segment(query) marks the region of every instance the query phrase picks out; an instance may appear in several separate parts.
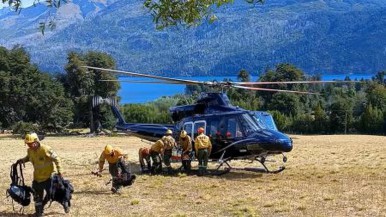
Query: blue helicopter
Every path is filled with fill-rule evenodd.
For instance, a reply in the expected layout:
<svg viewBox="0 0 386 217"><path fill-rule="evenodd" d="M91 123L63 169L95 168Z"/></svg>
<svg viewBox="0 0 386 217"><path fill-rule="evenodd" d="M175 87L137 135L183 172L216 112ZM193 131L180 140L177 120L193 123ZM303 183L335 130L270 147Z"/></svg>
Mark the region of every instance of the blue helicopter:
<svg viewBox="0 0 386 217"><path fill-rule="evenodd" d="M268 156L282 155L283 165L287 160L285 153L290 152L293 148L293 140L287 135L278 130L272 117L269 113L260 111L251 111L232 105L226 94L221 91L210 93L202 93L194 104L172 107L169 110L172 119L175 124L164 124L126 123L114 100L107 99L117 120L116 129L122 131L129 133L143 139L154 142L164 136L167 129L172 129L174 134L174 138L178 139L181 131L186 130L193 140L197 135L197 129L201 127L205 128L205 134L210 137L212 144L212 151L210 157L213 161L217 161L219 164L216 170L228 172L232 169L240 169L259 172L276 173L283 171L285 169L284 165L272 170L268 169L266 160ZM206 82L171 78L104 68L84 66L90 70L100 70L123 75L143 77L155 79L171 84L198 85L206 85L220 89L233 88L238 88L252 90L299 93L306 94L313 94L315 93L288 90L274 89L255 87L256 84L275 84L279 83L283 84L306 83L326 83L335 81L300 81L278 82L232 82L228 81L220 82L215 81L211 82ZM235 168L230 165L229 161L239 159L246 159L259 162L264 168ZM104 101L102 98L95 97L93 103L94 107ZM105 81L118 81L116 80L102 80Z"/></svg>

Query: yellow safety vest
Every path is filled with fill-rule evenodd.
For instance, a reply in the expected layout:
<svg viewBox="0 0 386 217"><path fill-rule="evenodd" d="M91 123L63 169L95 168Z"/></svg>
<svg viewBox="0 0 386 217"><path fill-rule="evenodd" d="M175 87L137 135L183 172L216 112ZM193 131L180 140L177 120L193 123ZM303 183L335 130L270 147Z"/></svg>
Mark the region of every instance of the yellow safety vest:
<svg viewBox="0 0 386 217"><path fill-rule="evenodd" d="M124 155L122 151L123 150L117 149L119 148L114 148L113 153L114 151L114 155L113 156L109 155L106 155L103 151L101 154L99 160L99 168L101 171L106 160L107 160L109 164L113 164L118 162L120 158L120 157Z"/></svg>
<svg viewBox="0 0 386 217"><path fill-rule="evenodd" d="M190 151L191 151L192 147L192 142L190 136L187 135L184 139L182 138L179 139L179 143L181 147L183 152Z"/></svg>
<svg viewBox="0 0 386 217"><path fill-rule="evenodd" d="M200 149L207 149L211 150L212 146L211 142L209 137L204 134L201 134L197 136L195 140L195 146L196 152Z"/></svg>
<svg viewBox="0 0 386 217"><path fill-rule="evenodd" d="M33 177L34 175L34 181L38 182L42 182L47 180L47 179L51 177L52 173L55 171L54 168L54 162L58 173L61 173L61 167L60 160L56 153L50 147L46 145L40 144L38 148L36 150L32 150L30 147L27 151L27 155L24 159L23 157L24 162L26 162L30 161L32 164L34 168Z"/></svg>
<svg viewBox="0 0 386 217"><path fill-rule="evenodd" d="M156 143L154 143L151 147L151 151L156 152L160 154L162 153L164 148L164 144L162 140L157 140Z"/></svg>

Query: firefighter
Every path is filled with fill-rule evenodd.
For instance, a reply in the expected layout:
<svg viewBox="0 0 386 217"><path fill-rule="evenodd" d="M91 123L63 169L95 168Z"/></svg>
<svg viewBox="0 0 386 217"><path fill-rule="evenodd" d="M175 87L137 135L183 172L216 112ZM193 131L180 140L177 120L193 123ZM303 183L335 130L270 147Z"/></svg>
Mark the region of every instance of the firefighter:
<svg viewBox="0 0 386 217"><path fill-rule="evenodd" d="M209 137L204 134L204 128L201 127L197 129L198 135L195 140L195 149L199 163L199 167L198 174L200 176L204 175L207 171L207 167L208 159L212 149L212 145Z"/></svg>
<svg viewBox="0 0 386 217"><path fill-rule="evenodd" d="M175 140L172 136L172 130L168 129L162 139L162 140L164 144L164 151L163 160L165 165L167 169L167 173L170 174L172 173L171 161L172 153L173 148L177 148L175 147L177 146Z"/></svg>
<svg viewBox="0 0 386 217"><path fill-rule="evenodd" d="M54 164L56 168L56 172L60 177L62 174L60 159L54 151L49 146L41 144L37 134L35 133L26 133L24 141L28 147L27 156L18 160L17 163L31 162L34 168L33 177L32 187L34 191L35 212L35 216L43 216L45 204L50 200L51 177L55 171ZM62 204L66 213L70 212L69 211L69 207L67 203L66 204Z"/></svg>
<svg viewBox="0 0 386 217"><path fill-rule="evenodd" d="M119 193L120 189L123 185L122 184L122 180L119 179L123 177L123 173L127 173L131 182L135 180L135 175L131 175L130 167L127 164L127 155L123 154L122 150L118 148L114 148L114 147L110 145L106 145L99 158L99 170L93 174L100 176L103 170L104 164L106 160L109 164L109 172L112 177L112 186L111 191L114 193Z"/></svg>
<svg viewBox="0 0 386 217"><path fill-rule="evenodd" d="M151 171L151 164L150 149L146 147L141 147L143 148L140 148L138 153L139 157L139 160L141 168L141 172L145 172L147 169L147 171Z"/></svg>
<svg viewBox="0 0 386 217"><path fill-rule="evenodd" d="M180 134L179 143L180 146L182 150L181 157L182 161L182 165L184 169L185 172L189 173L191 169L191 154L190 156L192 149L192 142L191 138L187 133L185 130L182 130Z"/></svg>
<svg viewBox="0 0 386 217"><path fill-rule="evenodd" d="M152 145L149 152L152 160L151 174L158 174L162 172L162 160L161 156L163 155L164 151L164 143L162 139L159 139Z"/></svg>

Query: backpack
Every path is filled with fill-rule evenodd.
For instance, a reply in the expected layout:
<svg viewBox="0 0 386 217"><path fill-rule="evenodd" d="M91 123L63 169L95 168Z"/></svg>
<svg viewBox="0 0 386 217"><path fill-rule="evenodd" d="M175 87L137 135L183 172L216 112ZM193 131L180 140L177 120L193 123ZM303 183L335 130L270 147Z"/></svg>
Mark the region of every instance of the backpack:
<svg viewBox="0 0 386 217"><path fill-rule="evenodd" d="M13 202L14 201L15 201L24 207L29 205L31 201L31 192L33 195L33 189L30 187L25 185L22 170L22 164L20 163L13 163L11 167L10 175L11 181L10 188L6 190L6 193L7 197L11 197Z"/></svg>
<svg viewBox="0 0 386 217"><path fill-rule="evenodd" d="M56 174L51 178L51 186L49 195L50 203L49 207L50 206L54 200L58 202L64 206L66 206L70 207L71 205L72 194L74 191L74 189L70 181L64 179L60 176Z"/></svg>
<svg viewBox="0 0 386 217"><path fill-rule="evenodd" d="M119 162L118 160L118 170L120 174L120 177L115 177L115 181L125 187L126 186L131 186L134 182L136 178L135 174L133 174L131 173L130 164L123 159L122 158Z"/></svg>

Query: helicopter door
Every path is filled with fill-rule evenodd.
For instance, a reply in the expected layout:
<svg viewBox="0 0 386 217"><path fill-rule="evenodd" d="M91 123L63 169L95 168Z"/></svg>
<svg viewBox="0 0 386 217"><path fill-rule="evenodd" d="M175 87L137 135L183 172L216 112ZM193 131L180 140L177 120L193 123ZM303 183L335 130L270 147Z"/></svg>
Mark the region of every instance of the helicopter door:
<svg viewBox="0 0 386 217"><path fill-rule="evenodd" d="M187 134L191 136L192 140L194 137L192 137L193 135L193 122L187 122L185 123L184 124L183 128L187 133Z"/></svg>
<svg viewBox="0 0 386 217"><path fill-rule="evenodd" d="M198 135L197 131L200 127L204 128L204 134L206 134L206 121L202 120L194 122L193 135L192 139L194 140Z"/></svg>

